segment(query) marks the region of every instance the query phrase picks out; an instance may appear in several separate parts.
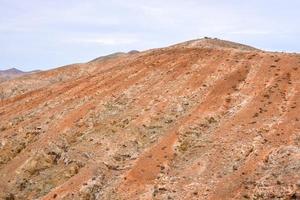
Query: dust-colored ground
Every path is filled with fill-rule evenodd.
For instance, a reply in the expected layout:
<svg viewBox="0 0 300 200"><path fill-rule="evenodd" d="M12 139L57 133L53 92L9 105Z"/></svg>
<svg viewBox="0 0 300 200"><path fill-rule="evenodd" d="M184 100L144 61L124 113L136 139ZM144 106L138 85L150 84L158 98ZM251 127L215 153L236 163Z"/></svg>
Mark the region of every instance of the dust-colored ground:
<svg viewBox="0 0 300 200"><path fill-rule="evenodd" d="M203 39L191 41L165 48L126 54L118 54L94 60L84 64L76 64L7 81L0 84L0 199L105 199L238 199L300 199L300 54L264 52L244 45L213 39Z"/></svg>

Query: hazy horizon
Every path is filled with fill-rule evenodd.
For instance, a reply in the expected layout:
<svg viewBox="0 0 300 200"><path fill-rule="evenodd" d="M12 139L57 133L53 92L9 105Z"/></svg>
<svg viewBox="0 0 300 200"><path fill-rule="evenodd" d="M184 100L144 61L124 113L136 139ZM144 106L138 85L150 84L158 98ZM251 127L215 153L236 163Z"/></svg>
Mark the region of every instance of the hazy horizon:
<svg viewBox="0 0 300 200"><path fill-rule="evenodd" d="M243 2L235 0L223 1L198 1L194 0L178 1L143 1L131 0L127 1L113 0L108 2L95 0L87 1L72 0L67 1L49 0L44 1L32 0L25 1L9 0L0 0L0 39L2 46L1 51L0 70L14 67L26 71L38 69L44 70L78 62L85 62L100 56L121 51L126 52L132 50L143 50L162 47L189 40L205 37L219 38L241 43L265 50L291 52L300 52L300 42L299 38L300 32L300 17L298 13L300 2L295 0L285 1L274 0Z"/></svg>

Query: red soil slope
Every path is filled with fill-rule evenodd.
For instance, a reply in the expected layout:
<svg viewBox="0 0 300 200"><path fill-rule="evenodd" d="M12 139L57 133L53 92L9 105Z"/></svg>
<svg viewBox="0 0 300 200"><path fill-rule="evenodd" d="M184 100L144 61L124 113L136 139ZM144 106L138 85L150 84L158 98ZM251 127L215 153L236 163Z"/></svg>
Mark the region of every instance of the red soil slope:
<svg viewBox="0 0 300 200"><path fill-rule="evenodd" d="M204 39L191 41L165 48L136 53L97 59L88 63L72 65L0 83L0 199L181 199L300 199L300 95L300 54L294 54L265 52L243 45L215 39Z"/></svg>

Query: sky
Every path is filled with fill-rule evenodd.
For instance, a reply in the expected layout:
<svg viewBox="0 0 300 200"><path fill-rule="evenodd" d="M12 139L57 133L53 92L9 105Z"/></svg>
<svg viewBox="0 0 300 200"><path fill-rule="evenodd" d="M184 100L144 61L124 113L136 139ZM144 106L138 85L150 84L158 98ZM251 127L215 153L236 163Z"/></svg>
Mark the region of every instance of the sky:
<svg viewBox="0 0 300 200"><path fill-rule="evenodd" d="M290 52L300 52L300 0L253 0L249 1L233 0L122 0L24 0L0 0L0 70L14 67L27 71L38 69L46 70L68 64L88 61L100 56L116 52L126 52L132 50L143 50L161 47L207 36L238 42L266 50Z"/></svg>

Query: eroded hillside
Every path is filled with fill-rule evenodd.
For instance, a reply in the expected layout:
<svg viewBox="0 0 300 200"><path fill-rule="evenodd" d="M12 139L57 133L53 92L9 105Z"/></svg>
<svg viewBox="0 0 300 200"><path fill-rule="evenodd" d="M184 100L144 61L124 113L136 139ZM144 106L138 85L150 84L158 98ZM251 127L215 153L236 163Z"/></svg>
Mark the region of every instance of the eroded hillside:
<svg viewBox="0 0 300 200"><path fill-rule="evenodd" d="M72 65L23 77L0 84L1 99L0 114L0 198L17 199L185 199L300 199L300 95L300 54L292 54L265 52L243 45L214 39L201 39L165 48L95 60L89 63Z"/></svg>

